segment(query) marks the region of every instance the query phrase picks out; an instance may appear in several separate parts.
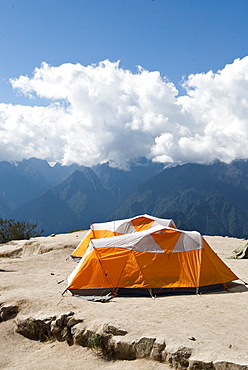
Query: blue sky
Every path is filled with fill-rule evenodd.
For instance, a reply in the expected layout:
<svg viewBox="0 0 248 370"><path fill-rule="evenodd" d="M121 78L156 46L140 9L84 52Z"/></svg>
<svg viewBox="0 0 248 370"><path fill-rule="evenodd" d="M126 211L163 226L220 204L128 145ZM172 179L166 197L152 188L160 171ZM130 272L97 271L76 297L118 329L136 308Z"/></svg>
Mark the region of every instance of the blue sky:
<svg viewBox="0 0 248 370"><path fill-rule="evenodd" d="M204 121L206 112L196 112L189 95L181 85L182 78L187 80L190 75L204 74L204 82L195 79L186 87L196 90L193 98L198 100L198 104L202 103L197 96L204 95L211 85L207 81L207 73L212 70L215 75L218 71L224 71L227 65L233 65L235 59L243 60L248 55L248 1L242 0L86 0L0 0L0 103L4 104L2 108L2 123L5 133L0 139L4 142L10 141L14 132L20 124L27 121L21 132L30 132L17 147L13 146L12 152L4 149L0 153L0 160L8 159L12 160L15 152L19 160L36 154L47 160L69 163L80 156L83 164L91 165L98 161L111 160L119 165L124 165L124 157L128 155L124 147L117 156L115 146L119 139L114 137L103 142L96 138L99 143L92 152L89 147L85 153L78 152L71 155L72 149L67 153L69 142L61 139L63 135L56 127L57 115L48 117L48 111L42 113L41 126L45 116L53 127L61 145L64 145L64 151L56 149L55 140L48 144L46 152L32 150L31 139L42 134L44 146L45 135L43 131L36 132L25 117L30 115L24 107L50 107L56 103L67 115L75 110L77 100L75 91L72 99L66 95L50 94L39 89L37 80L32 80L35 68L44 72L41 66L43 62L54 68L53 72L59 73L59 67L71 63L85 67L108 60L113 64L106 67L111 69L116 62L120 61L118 66L119 72L129 72L134 79L138 72L137 65L149 72L159 71L161 80L161 89L169 86L164 84L172 83L177 92L161 97L167 103L181 95L183 100L174 101L174 105L165 112L162 108L162 101L156 102L148 113L142 108L140 91L136 84L128 94L133 97L140 95L135 104L142 112L138 119L136 114L132 118L121 116L116 117L116 126L105 117L106 126L110 126L109 135L114 128L123 132L123 127L128 138L127 127L131 128L129 135L140 133L133 144L138 148L143 139L147 149L137 149L137 155L144 155L152 159L178 163L188 161L207 162L216 158L227 161L237 158L246 158L248 154L236 148L230 157L220 154L222 146L229 145L233 138L232 134L225 143L219 141L220 149L219 153L213 150L208 153L206 149L198 156L197 148L203 144L207 147L206 134L218 115L217 111L211 113L211 121ZM77 132L88 137L92 132L84 132L85 126L95 128L98 124L93 112L96 108L87 106L81 115L91 115L90 123L84 123ZM163 115L162 120L155 129L150 123L146 128L146 120L148 115ZM9 103L16 107L14 115L19 115L15 127L10 127L11 118L6 116L10 109ZM185 153L188 141L196 144L194 153ZM180 111L188 116L178 118L178 112L173 115L174 107L182 104ZM165 122L170 122L170 127L180 127L182 134L175 136L175 132L167 127ZM99 88L97 94L102 96L102 100L107 101L111 96L104 96L104 91ZM95 68L97 76L93 88L95 88L101 74L100 69ZM115 87L120 79L127 78L116 74ZM182 138L180 152L174 148ZM239 125L239 129L248 127L243 120ZM217 121L215 126L222 132L223 126ZM26 76L30 79L23 84L21 76ZM233 84L243 79L235 75ZM198 124L200 119L199 133L192 125ZM39 122L38 111L31 110ZM22 105L22 112L17 111L17 104ZM245 76L246 63L242 63L243 72ZM25 146L30 144L29 151L22 150ZM69 128L77 125L75 119ZM141 120L139 124L134 123L135 119ZM10 83L10 79L15 79L16 83ZM232 88L231 83L224 89ZM69 119L78 117L77 113ZM113 106L109 111L109 117L112 112ZM240 113L243 107L236 118L240 120ZM46 69L50 77L52 72ZM89 79L88 70L81 73L86 73ZM63 123L65 132L67 123ZM157 84L153 81L150 87ZM127 110L131 114L129 104ZM246 95L246 89L241 93ZM48 75L42 79L49 79ZM240 70L238 65L235 71ZM99 150L104 146L104 151ZM90 160L90 156L96 159Z"/></svg>
<svg viewBox="0 0 248 370"><path fill-rule="evenodd" d="M148 70L158 70L177 86L182 77L194 73L206 72L210 70L216 71L237 58L242 58L248 54L248 2L244 0L225 0L221 1L211 0L153 0L28 0L0 0L1 22L1 53L0 66L1 80L7 81L20 75L31 75L35 67L39 67L42 62L55 66L68 62L86 65L108 59L113 62L120 60L122 66L135 72L137 64ZM2 81L1 92L1 102L8 102L15 101L15 94L7 90Z"/></svg>

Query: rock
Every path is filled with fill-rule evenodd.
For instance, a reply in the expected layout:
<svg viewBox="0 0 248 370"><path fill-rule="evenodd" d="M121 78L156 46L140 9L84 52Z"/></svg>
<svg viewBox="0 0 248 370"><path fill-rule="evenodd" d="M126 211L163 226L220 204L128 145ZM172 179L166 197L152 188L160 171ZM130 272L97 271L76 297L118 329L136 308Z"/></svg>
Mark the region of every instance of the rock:
<svg viewBox="0 0 248 370"><path fill-rule="evenodd" d="M9 245L11 244L7 244L2 246L1 247L0 254L0 258L12 258L19 257L22 253L23 249L22 245L21 247L17 246Z"/></svg>
<svg viewBox="0 0 248 370"><path fill-rule="evenodd" d="M56 320L54 320L51 322L50 329L53 335L54 333L55 337L57 334L61 332L61 327L56 324Z"/></svg>
<svg viewBox="0 0 248 370"><path fill-rule="evenodd" d="M73 345L73 339L70 328L66 326L66 327L63 328L61 332L61 336L62 340L66 340L69 345Z"/></svg>
<svg viewBox="0 0 248 370"><path fill-rule="evenodd" d="M215 361L217 362L213 362L213 368L216 370L248 370L248 365L236 364L231 362L225 361Z"/></svg>
<svg viewBox="0 0 248 370"><path fill-rule="evenodd" d="M137 358L148 358L150 355L156 338L149 338L143 337L136 341L123 341L118 338L110 338L103 337L103 341L105 345L105 349L107 353L111 355L114 359L123 360L133 360Z"/></svg>
<svg viewBox="0 0 248 370"><path fill-rule="evenodd" d="M135 341L126 341L118 340L117 338L113 338L109 340L108 348L109 352L112 352L112 357L117 360L135 360L136 356Z"/></svg>
<svg viewBox="0 0 248 370"><path fill-rule="evenodd" d="M79 345L86 347L87 346L88 334L86 335L84 335L86 328L85 329L85 324L82 323L84 322L80 322L78 323L68 327L70 329L70 333L72 340L72 342L74 342Z"/></svg>
<svg viewBox="0 0 248 370"><path fill-rule="evenodd" d="M18 306L14 305L2 305L0 308L0 322L3 321L5 321L13 318L17 315L18 311L19 311Z"/></svg>
<svg viewBox="0 0 248 370"><path fill-rule="evenodd" d="M73 317L68 317L67 326L68 327L72 327L77 324L83 322L83 319L75 317L76 316L71 316Z"/></svg>
<svg viewBox="0 0 248 370"><path fill-rule="evenodd" d="M108 322L110 323L105 323L103 327L103 332L118 336L123 336L127 334L127 331L123 329L119 326L117 326L113 323Z"/></svg>
<svg viewBox="0 0 248 370"><path fill-rule="evenodd" d="M45 320L36 319L31 317L22 320L18 320L16 323L17 327L16 332L26 337L27 338L34 340L45 341L51 338L52 336L51 329L50 331L50 327L51 319L49 322L49 319Z"/></svg>
<svg viewBox="0 0 248 370"><path fill-rule="evenodd" d="M142 337L142 338L138 340L139 341L135 343L135 346L136 358L146 358L150 356L153 345L156 339L157 338L152 338Z"/></svg>
<svg viewBox="0 0 248 370"><path fill-rule="evenodd" d="M64 341L65 339L62 335L62 330L65 328L57 325L57 320L55 320L51 322L50 328L51 332L56 339L60 342Z"/></svg>
<svg viewBox="0 0 248 370"><path fill-rule="evenodd" d="M77 323L82 320L78 318L73 318L74 313L71 311L68 313L61 314L58 318L54 317L42 317L36 318L30 317L22 320L18 320L16 324L17 326L16 331L20 334L30 339L44 341L53 337L60 342L65 341L70 345L74 344L73 343L73 336L71 332L71 328Z"/></svg>
<svg viewBox="0 0 248 370"><path fill-rule="evenodd" d="M181 369L188 368L189 364L189 357L190 357L192 353L192 349L190 348L184 347L180 347L174 352L169 352L169 350L166 357L166 361L169 362L172 367L181 368Z"/></svg>
<svg viewBox="0 0 248 370"><path fill-rule="evenodd" d="M210 360L210 362L206 362L193 359L190 359L189 362L189 370L201 370L214 369L213 364Z"/></svg>
<svg viewBox="0 0 248 370"><path fill-rule="evenodd" d="M77 337L78 335L83 334L86 328L84 323L82 322L77 324L76 324L71 328L71 332L74 337Z"/></svg>
<svg viewBox="0 0 248 370"><path fill-rule="evenodd" d="M162 354L166 346L164 339L156 339L154 343L150 354L150 358L156 361L162 362Z"/></svg>
<svg viewBox="0 0 248 370"><path fill-rule="evenodd" d="M72 326L73 326L82 321L82 319L76 318L73 317L74 313L71 311L68 313L62 314L56 319L51 322L50 328L51 332L56 339L60 342L67 341L68 344L71 345L73 344L73 337L71 331Z"/></svg>
<svg viewBox="0 0 248 370"><path fill-rule="evenodd" d="M81 324L77 324L77 325L73 327L71 332L74 337L75 343L83 347L88 347L88 342L89 338L93 337L95 334L96 333L88 329L82 328L82 330L78 330L78 325L80 325ZM76 333L75 331L76 328Z"/></svg>
<svg viewBox="0 0 248 370"><path fill-rule="evenodd" d="M167 362L167 358L168 352L166 347L163 351L162 349L161 356L161 362Z"/></svg>
<svg viewBox="0 0 248 370"><path fill-rule="evenodd" d="M56 325L60 327L62 327L66 326L66 325L68 321L71 317L72 316L74 315L74 312L70 311L70 312L62 314L56 319Z"/></svg>

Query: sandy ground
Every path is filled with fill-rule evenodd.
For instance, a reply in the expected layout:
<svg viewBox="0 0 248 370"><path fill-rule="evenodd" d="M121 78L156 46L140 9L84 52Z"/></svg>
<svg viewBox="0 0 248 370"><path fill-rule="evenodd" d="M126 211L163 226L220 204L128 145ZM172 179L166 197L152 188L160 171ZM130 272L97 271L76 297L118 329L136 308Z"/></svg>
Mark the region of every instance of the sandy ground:
<svg viewBox="0 0 248 370"><path fill-rule="evenodd" d="M106 304L87 301L71 296L70 291L61 296L67 284L66 279L77 264L70 258L70 254L82 238L85 232L36 238L26 241L11 242L7 245L0 245L0 303L17 304L20 310L19 315L31 316L37 313L47 315L73 311L82 317L89 327L112 321L128 331L127 336L131 339L138 339L144 336L165 339L167 349L183 346L193 348L192 358L204 361L228 361L248 366L248 322L247 318L248 296L248 289L240 280L229 285L229 291L198 295L179 295L155 298L115 298ZM42 343L29 340L16 333L14 319L0 323L0 369L67 369L72 367L76 369L170 369L167 365L145 360L106 362L90 350L75 345L70 347L65 343L54 342ZM229 259L235 249L245 242L244 240L215 236L205 236L206 239L212 248L241 279L248 282L248 260ZM191 337L197 339L192 342Z"/></svg>

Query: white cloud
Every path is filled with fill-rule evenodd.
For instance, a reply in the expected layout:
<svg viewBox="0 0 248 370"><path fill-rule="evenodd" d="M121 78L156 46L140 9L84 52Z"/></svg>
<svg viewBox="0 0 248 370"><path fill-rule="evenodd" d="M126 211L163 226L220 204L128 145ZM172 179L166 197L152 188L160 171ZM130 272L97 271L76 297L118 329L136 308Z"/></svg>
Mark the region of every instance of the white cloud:
<svg viewBox="0 0 248 370"><path fill-rule="evenodd" d="M129 160L142 156L158 161L176 163L192 162L205 163L218 159L228 162L240 158L248 158L248 56L242 60L238 59L215 74L211 71L205 74L190 75L184 83L186 94L179 97L175 86L162 78L158 72L149 72L139 67L136 74L121 68L118 62L112 63L107 60L96 65L84 66L77 64L64 64L58 67L53 67L43 63L40 68L36 68L32 77L22 76L11 81L13 88L35 99L46 98L52 103L47 107L0 104L0 160L18 160L34 156L53 162L59 161L64 164L77 163L89 166L107 161L119 166L125 166Z"/></svg>

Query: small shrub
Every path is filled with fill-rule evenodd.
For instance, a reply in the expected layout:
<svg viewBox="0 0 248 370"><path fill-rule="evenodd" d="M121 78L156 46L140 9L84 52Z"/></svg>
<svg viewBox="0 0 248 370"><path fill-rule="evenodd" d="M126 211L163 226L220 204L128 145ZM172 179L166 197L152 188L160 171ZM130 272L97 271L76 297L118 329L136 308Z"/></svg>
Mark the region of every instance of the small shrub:
<svg viewBox="0 0 248 370"><path fill-rule="evenodd" d="M103 345L103 336L100 335L100 334L96 334L92 336L93 337L88 338L88 347L92 349L102 349Z"/></svg>
<svg viewBox="0 0 248 370"><path fill-rule="evenodd" d="M13 219L5 220L0 218L0 243L7 243L8 241L15 240L29 239L32 237L36 237L41 235L43 231L44 230L38 231L36 231L37 223L33 224L25 221L14 221Z"/></svg>

